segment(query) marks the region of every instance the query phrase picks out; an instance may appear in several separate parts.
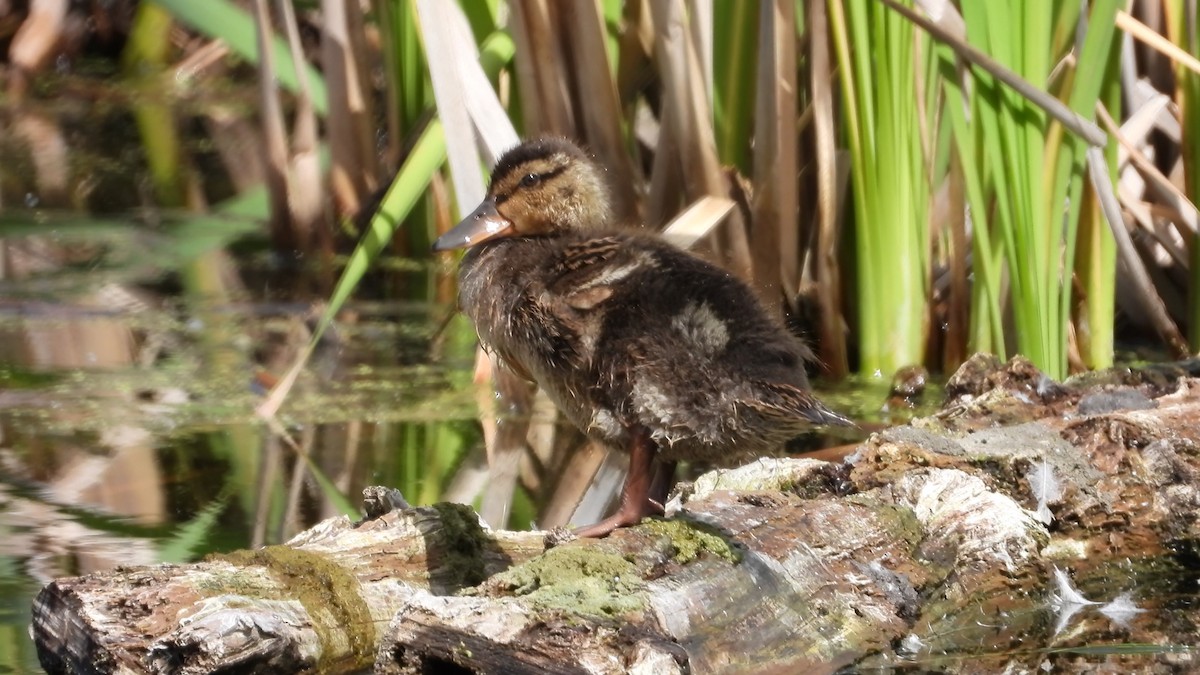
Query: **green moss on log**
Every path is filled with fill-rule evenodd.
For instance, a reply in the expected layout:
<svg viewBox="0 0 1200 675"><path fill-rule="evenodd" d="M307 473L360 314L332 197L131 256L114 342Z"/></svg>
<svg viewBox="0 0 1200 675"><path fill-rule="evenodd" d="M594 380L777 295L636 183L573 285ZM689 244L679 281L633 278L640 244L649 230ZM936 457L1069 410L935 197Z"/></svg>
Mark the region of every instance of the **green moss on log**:
<svg viewBox="0 0 1200 675"><path fill-rule="evenodd" d="M209 557L241 567L257 566L265 568L290 594L304 606L320 639L322 648L322 664L329 663L335 652L333 637L334 633L345 634L352 660L357 663L369 663L374 656L375 630L370 612L362 596L358 579L341 567L324 556L287 546L280 545ZM277 600L279 594L252 584L238 584L235 591L249 596ZM344 663L345 655L338 654L338 662Z"/></svg>
<svg viewBox="0 0 1200 675"><path fill-rule="evenodd" d="M686 564L698 558L704 551L735 564L740 562L741 554L733 545L721 536L716 529L701 523L679 518L662 520L649 520L639 525L639 529L646 530L656 535L668 537L673 550L672 557L676 563Z"/></svg>
<svg viewBox="0 0 1200 675"><path fill-rule="evenodd" d="M523 598L535 609L560 611L567 614L585 615L602 619L613 619L645 609L644 584L634 565L619 555L593 546L565 546L552 549L540 556L497 575L486 584L489 590Z"/></svg>

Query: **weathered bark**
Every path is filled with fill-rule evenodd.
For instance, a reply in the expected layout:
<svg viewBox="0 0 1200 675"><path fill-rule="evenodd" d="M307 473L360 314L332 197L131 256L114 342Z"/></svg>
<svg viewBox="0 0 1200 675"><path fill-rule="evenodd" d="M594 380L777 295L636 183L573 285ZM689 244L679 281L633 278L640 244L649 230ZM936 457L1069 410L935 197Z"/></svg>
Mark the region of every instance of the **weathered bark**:
<svg viewBox="0 0 1200 675"><path fill-rule="evenodd" d="M147 566L54 581L35 598L33 628L43 667L49 672L95 673L127 672L204 673L235 669L239 672L354 671L371 664L382 630L410 595L419 589L449 595L543 551L542 536L534 533L485 533L476 516L467 507L446 504L395 511L356 525L344 517L327 520L283 545L219 556L195 564Z"/></svg>
<svg viewBox="0 0 1200 675"><path fill-rule="evenodd" d="M1071 652L1049 653L1034 648L1093 644L1117 634L1127 642L1165 645L1193 643L1200 612L1194 607L1104 616L1098 608L1053 612L1053 568L1071 568L1093 599L1148 585L1181 557L1196 556L1200 523L1200 383L1185 366L1095 375L1065 384L1053 383L1020 359L1005 365L978 356L949 382L950 403L937 415L876 434L840 464L804 459L761 460L739 469L708 473L680 491L665 520L651 520L602 540L568 541L542 552L542 533L490 533L457 507L402 510L356 528L335 520L282 547L181 567L153 567L58 581L44 589L35 606L34 628L43 662L51 672L138 670L200 672L235 666L244 671L361 666L379 636L376 670L400 673L440 672L451 665L466 672L647 673L824 672L843 667L884 668L945 653L971 659L951 668L973 670L1084 669ZM1091 655L1116 670L1188 668L1192 655L1165 651L1152 655ZM1140 597L1139 607L1154 610L1155 598ZM298 586L290 600L267 600Z"/></svg>

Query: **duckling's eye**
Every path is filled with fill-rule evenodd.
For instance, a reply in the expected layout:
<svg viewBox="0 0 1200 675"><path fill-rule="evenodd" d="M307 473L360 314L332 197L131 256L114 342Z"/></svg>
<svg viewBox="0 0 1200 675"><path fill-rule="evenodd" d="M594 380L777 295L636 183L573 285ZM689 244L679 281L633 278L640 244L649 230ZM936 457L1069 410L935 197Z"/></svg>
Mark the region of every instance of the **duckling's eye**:
<svg viewBox="0 0 1200 675"><path fill-rule="evenodd" d="M529 173L520 180L520 186L527 188L533 187L540 183L541 177L535 173Z"/></svg>

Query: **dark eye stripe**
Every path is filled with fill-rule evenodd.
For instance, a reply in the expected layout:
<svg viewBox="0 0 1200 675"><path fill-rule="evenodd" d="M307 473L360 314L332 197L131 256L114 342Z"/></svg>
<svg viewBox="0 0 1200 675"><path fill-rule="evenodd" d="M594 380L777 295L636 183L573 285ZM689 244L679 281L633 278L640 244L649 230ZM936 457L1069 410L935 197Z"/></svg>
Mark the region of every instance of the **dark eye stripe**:
<svg viewBox="0 0 1200 675"><path fill-rule="evenodd" d="M544 182L554 178L563 173L567 169L567 165L565 164L539 174L540 182ZM510 198L521 187L518 182L517 188L511 191L496 195L496 201L497 205L502 204Z"/></svg>

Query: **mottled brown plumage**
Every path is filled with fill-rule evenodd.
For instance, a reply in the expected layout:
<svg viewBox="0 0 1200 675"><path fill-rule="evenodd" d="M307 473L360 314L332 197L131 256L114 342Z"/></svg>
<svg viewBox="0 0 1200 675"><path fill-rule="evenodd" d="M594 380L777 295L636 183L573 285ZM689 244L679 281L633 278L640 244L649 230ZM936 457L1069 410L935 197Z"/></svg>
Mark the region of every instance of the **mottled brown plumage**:
<svg viewBox="0 0 1200 675"><path fill-rule="evenodd" d="M784 442L816 424L847 424L847 420L829 410L809 392L803 365L807 349L761 307L750 288L728 273L651 235L612 226L603 172L573 143L560 139L541 139L524 143L505 154L495 167L487 198L474 213L436 242L435 249L469 246L460 268L460 304L475 324L482 341L506 367L541 386L573 423L594 439L631 452L631 466L617 515L579 533L598 537L661 509L647 495L656 459L671 472L677 459L724 463L778 451Z"/></svg>

